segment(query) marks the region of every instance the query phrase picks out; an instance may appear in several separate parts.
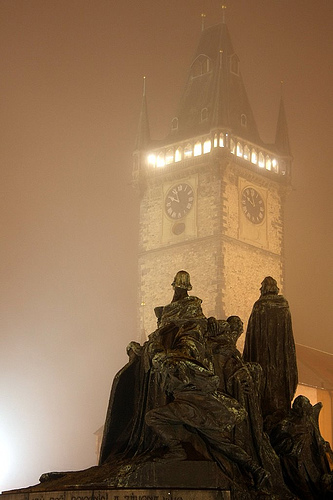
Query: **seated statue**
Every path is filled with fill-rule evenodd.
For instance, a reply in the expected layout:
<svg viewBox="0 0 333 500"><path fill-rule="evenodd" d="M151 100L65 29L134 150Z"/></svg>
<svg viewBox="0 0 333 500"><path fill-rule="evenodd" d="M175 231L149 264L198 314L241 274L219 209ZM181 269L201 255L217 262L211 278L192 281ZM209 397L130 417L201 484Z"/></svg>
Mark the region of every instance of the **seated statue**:
<svg viewBox="0 0 333 500"><path fill-rule="evenodd" d="M146 422L168 447L168 451L160 458L154 460L167 462L177 460L185 460L188 456L181 442L188 441L189 432L197 433L202 440L204 448L201 453L205 454L206 448L212 459L219 463L221 455L238 465L243 471L251 474L256 488L258 489L269 484L269 474L253 459L244 450L240 445L233 444L231 440L231 432L236 425L247 417L245 409L234 399L216 390L220 381L218 377L195 359L188 358L176 352L167 354L163 357L159 356L154 360L156 367L163 375L164 382L163 387L174 398L169 403L151 410L146 415Z"/></svg>

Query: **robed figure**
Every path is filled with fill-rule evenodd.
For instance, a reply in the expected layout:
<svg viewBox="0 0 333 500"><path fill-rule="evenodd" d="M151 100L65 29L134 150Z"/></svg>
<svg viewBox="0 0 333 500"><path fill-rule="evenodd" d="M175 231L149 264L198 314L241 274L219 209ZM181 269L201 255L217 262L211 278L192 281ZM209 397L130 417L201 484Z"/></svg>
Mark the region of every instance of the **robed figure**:
<svg viewBox="0 0 333 500"><path fill-rule="evenodd" d="M295 346L293 335L291 316L288 302L279 292L276 280L271 277L266 277L262 282L260 298L254 304L249 320L246 335L243 357L245 362L256 362L260 364L263 370L262 404L262 413L264 418L274 414L284 416L290 409L292 400L295 393L298 381Z"/></svg>

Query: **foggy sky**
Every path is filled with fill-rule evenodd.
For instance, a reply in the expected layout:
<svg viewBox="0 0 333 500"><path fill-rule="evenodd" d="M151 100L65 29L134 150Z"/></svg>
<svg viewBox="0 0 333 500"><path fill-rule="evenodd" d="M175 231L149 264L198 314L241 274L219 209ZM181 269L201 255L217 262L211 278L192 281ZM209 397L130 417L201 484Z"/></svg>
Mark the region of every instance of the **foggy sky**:
<svg viewBox="0 0 333 500"><path fill-rule="evenodd" d="M220 1L196 0L4 0L0 2L1 249L1 307L0 448L10 450L11 462L8 473L0 475L0 491L36 483L41 472L85 468L95 463L94 432L103 424L113 375L126 361L125 348L129 341L136 338L138 197L131 185L131 160L141 103L142 79L146 75L148 104L152 139L164 138L173 118L200 34L200 14L205 11L207 27L221 20ZM286 206L286 294L291 307L296 342L333 353L331 329L332 277L332 179L333 2L324 0L228 0L227 22L249 98L263 141L274 142L282 81L293 159L292 189ZM192 276L193 292L201 276ZM165 291L166 301L171 298L171 289Z"/></svg>

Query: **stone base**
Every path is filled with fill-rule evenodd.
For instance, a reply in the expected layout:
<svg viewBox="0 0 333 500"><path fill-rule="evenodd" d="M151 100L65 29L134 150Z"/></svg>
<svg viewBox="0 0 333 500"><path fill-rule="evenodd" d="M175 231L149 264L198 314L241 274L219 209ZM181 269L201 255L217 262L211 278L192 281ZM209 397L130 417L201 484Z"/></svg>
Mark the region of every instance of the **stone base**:
<svg viewBox="0 0 333 500"><path fill-rule="evenodd" d="M118 489L96 490L78 490L35 492L19 492L13 491L1 493L1 500L231 500L230 491L225 491L213 489L198 490L192 489L189 490L185 489L160 488L156 489Z"/></svg>

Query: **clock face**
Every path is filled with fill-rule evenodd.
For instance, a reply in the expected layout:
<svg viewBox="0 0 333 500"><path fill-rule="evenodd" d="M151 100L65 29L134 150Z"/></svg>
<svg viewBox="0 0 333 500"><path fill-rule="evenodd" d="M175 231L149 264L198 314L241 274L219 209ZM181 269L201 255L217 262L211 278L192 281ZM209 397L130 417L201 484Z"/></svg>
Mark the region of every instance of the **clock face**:
<svg viewBox="0 0 333 500"><path fill-rule="evenodd" d="M192 208L194 203L194 192L191 186L188 183L182 182L171 187L167 193L165 200L165 211L168 217L173 220L182 218L187 215Z"/></svg>
<svg viewBox="0 0 333 500"><path fill-rule="evenodd" d="M265 217L265 205L263 200L260 194L254 188L249 186L245 188L242 192L241 199L241 204L243 212L245 216L251 223L255 224L259 224L263 222Z"/></svg>

